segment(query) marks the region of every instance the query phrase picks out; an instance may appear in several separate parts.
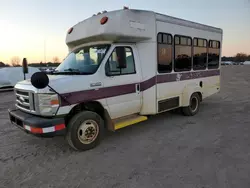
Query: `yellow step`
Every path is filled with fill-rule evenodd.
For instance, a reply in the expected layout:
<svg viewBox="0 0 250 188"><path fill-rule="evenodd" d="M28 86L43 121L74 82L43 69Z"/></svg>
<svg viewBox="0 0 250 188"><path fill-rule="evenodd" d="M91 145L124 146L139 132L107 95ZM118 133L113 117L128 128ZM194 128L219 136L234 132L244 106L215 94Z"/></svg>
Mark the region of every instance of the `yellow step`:
<svg viewBox="0 0 250 188"><path fill-rule="evenodd" d="M131 125L144 121L148 119L147 116L133 115L129 115L131 116L128 116L121 118L113 120L115 125L115 130L117 130Z"/></svg>

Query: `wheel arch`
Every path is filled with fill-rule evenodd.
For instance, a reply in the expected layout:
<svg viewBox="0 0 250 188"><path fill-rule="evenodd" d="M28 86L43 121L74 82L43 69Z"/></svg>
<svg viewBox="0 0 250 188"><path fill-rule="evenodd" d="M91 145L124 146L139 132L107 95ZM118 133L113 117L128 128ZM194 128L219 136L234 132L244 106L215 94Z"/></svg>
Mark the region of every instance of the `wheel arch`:
<svg viewBox="0 0 250 188"><path fill-rule="evenodd" d="M110 117L107 109L98 101L86 101L88 102L83 102L76 105L72 108L68 114L65 119L67 125L70 119L75 115L80 112L85 110L88 111L96 112L97 114L101 116L104 121L104 126L109 130L114 131L114 126L112 121Z"/></svg>
<svg viewBox="0 0 250 188"><path fill-rule="evenodd" d="M199 95L200 101L201 103L202 99L202 88L200 87L191 87L187 86L184 90L182 94L182 97L181 106L189 106L190 100L190 96L191 98L192 94L197 93Z"/></svg>

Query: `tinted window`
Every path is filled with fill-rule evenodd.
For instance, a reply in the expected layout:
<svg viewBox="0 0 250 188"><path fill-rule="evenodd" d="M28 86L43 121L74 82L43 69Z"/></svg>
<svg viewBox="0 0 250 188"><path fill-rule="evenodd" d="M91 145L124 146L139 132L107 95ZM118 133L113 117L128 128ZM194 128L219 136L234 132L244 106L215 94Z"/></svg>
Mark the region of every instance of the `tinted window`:
<svg viewBox="0 0 250 188"><path fill-rule="evenodd" d="M168 35L164 34L163 35L163 42L164 44L168 44Z"/></svg>
<svg viewBox="0 0 250 188"><path fill-rule="evenodd" d="M126 53L126 68L121 69L116 67L118 67L118 64L116 50L115 48L114 50L109 58L109 59L106 65L106 72L108 72L110 76L111 75L117 75L130 74L134 74L136 72L135 69L134 57L133 56L132 49L129 47L125 47Z"/></svg>
<svg viewBox="0 0 250 188"><path fill-rule="evenodd" d="M186 45L187 43L187 38L183 37L181 37L181 43L182 45Z"/></svg>
<svg viewBox="0 0 250 188"><path fill-rule="evenodd" d="M220 49L220 42L218 41L214 41L210 40L209 43L208 59L208 69L217 69L219 67L219 63Z"/></svg>
<svg viewBox="0 0 250 188"><path fill-rule="evenodd" d="M181 37L177 36L175 36L175 54L174 68L176 72L187 71L191 70L192 62L191 55L192 57L192 46L191 41L192 41L190 37L186 37L182 36ZM180 44L176 42L178 42L178 38L181 38Z"/></svg>
<svg viewBox="0 0 250 188"><path fill-rule="evenodd" d="M207 59L207 49L206 45L207 43L205 39L201 39L195 38L194 40L196 44L195 46L194 44L193 59L193 69L196 70L201 70L206 69Z"/></svg>
<svg viewBox="0 0 250 188"><path fill-rule="evenodd" d="M198 39L196 38L193 40L194 46L198 46Z"/></svg>
<svg viewBox="0 0 250 188"><path fill-rule="evenodd" d="M158 34L157 38L157 42L160 43L162 43L163 39L162 38L162 34Z"/></svg>
<svg viewBox="0 0 250 188"><path fill-rule="evenodd" d="M163 34L163 38L161 42L160 40L160 43L158 39L158 72L161 73L167 73L172 71L172 36L169 34ZM158 34L158 38L159 37L161 34Z"/></svg>
<svg viewBox="0 0 250 188"><path fill-rule="evenodd" d="M180 44L180 37L176 36L175 37L175 44Z"/></svg>

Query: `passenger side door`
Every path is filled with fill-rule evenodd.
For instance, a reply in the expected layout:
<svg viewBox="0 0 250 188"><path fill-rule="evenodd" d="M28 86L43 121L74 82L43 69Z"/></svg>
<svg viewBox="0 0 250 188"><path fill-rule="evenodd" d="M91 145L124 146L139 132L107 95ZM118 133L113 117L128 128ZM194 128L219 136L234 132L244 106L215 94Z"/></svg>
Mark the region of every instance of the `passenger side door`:
<svg viewBox="0 0 250 188"><path fill-rule="evenodd" d="M105 76L104 87L109 89L109 96L107 99L107 104L109 108L109 112L112 119L113 119L133 114L140 112L142 103L141 105L142 100L141 99L142 95L140 91L140 85L141 77L140 64L139 59L137 55L136 49L133 45L123 46L116 45L113 49L105 65ZM121 49L120 47L125 50L125 68L118 68L119 64L117 59L119 58L117 54L118 46L120 51Z"/></svg>

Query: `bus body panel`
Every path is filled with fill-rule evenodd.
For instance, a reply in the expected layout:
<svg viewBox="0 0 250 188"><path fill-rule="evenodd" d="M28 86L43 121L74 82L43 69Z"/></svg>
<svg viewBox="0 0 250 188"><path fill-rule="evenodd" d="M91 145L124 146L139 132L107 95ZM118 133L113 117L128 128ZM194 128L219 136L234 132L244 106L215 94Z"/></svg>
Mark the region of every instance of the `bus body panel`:
<svg viewBox="0 0 250 188"><path fill-rule="evenodd" d="M190 97L194 93L199 91L202 95L203 99L208 97L220 91L220 66L215 69L195 70L176 72L174 68L175 56L175 35L180 36L186 36L192 38L192 43L194 38L199 38L208 40L215 40L220 42L221 45L222 41L222 32L217 29L202 27L198 28L187 26L185 26L185 22L181 24L171 23L169 19L164 21L164 16L160 14L161 18L161 21L157 21L156 24L157 31L156 38L158 33L170 34L172 37L172 61L173 63L172 68L172 72L166 73L160 73L156 69L157 77L164 81L158 81L157 86L157 106L160 101L164 101L165 99L178 98L179 102L177 107L184 106L188 106ZM219 58L219 63L221 58L221 52ZM192 56L193 52L192 46Z"/></svg>
<svg viewBox="0 0 250 188"><path fill-rule="evenodd" d="M101 44L110 44L111 46L105 56L102 60L96 72L90 75L50 75L50 86L69 101L70 105L63 100L60 100L61 103L56 115L68 115L74 106L85 103L96 101L108 112L111 119L115 119L133 114L148 115L155 114L179 107L188 106L190 97L195 92L202 94L202 99L206 98L220 91L220 63L218 68L201 70L195 70L176 72L174 68L175 60L175 35L191 37L192 43L195 37L208 40L220 41L219 54L219 64L221 59L222 33L221 29L152 12L153 11L133 10L118 10L93 16L73 26L72 32L67 34L66 39L66 43L70 53L77 48ZM113 50L117 46L131 47L133 54L133 58L136 72L128 74L124 74L112 76L106 74L106 65L112 54ZM158 73L158 33L165 33L172 35L171 49L172 61L172 70L168 73ZM26 80L17 84L14 89L27 91L30 102L31 101L38 98L38 93L47 94L51 92L49 87L39 90L32 87L30 81ZM108 17L108 21L104 24L99 23L104 16ZM40 106L39 101L35 100L36 105L36 109ZM191 58L193 63L193 45L192 46ZM35 115L42 115L39 111L35 111ZM33 114L30 110L26 110L25 113ZM19 110L24 111L20 107Z"/></svg>

